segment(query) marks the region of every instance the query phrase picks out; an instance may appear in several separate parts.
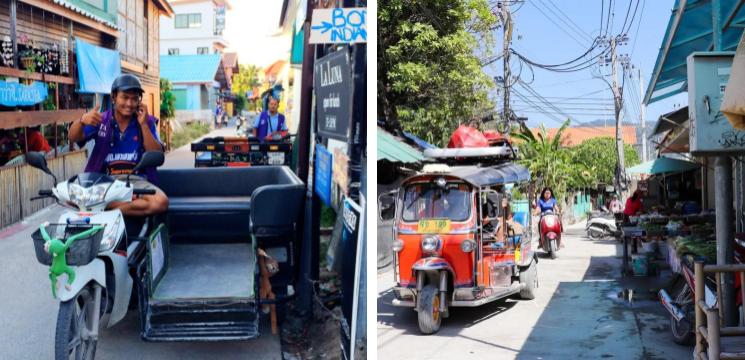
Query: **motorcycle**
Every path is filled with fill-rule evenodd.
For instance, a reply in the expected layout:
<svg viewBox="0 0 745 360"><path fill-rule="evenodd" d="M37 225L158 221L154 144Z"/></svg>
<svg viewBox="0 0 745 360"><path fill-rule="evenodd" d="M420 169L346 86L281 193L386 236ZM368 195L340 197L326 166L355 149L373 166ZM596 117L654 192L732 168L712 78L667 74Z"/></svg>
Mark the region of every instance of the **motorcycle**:
<svg viewBox="0 0 745 360"><path fill-rule="evenodd" d="M608 211L607 208L603 207L601 212L593 212L589 214L586 224L586 230L588 237L594 240L597 240L605 238L609 236L617 237L621 237L621 231L617 226L614 214Z"/></svg>
<svg viewBox="0 0 745 360"><path fill-rule="evenodd" d="M31 199L53 198L59 204L70 209L62 214L56 224L45 223L32 235L37 258L43 265L50 265L50 279L52 283L52 296L60 300L55 339L55 359L94 359L101 324L111 327L123 319L130 305L133 286L132 264L138 263L144 255L144 236L147 232L147 220L143 225L138 237L128 236L124 217L119 209L105 210L109 203L131 201L133 195L155 194L155 189L132 189L128 178L125 182L100 173L82 173L59 183L48 167L43 154L32 152L27 154L28 164L52 176L56 185L52 190L40 190L38 196ZM165 159L162 152L145 152L135 170L161 165ZM63 287L58 284L65 276L66 281Z"/></svg>
<svg viewBox="0 0 745 360"><path fill-rule="evenodd" d="M541 214L539 222L539 247L548 253L551 259L555 259L557 256L557 252L561 246L561 234L563 230L561 221L559 215L550 210Z"/></svg>
<svg viewBox="0 0 745 360"><path fill-rule="evenodd" d="M674 286L673 297L664 289L659 290L658 296L662 304L670 314L670 327L674 342L681 345L693 345L695 337L694 325L695 321L694 314L695 308L694 299L695 279L693 267L694 256L689 254L681 257L681 273ZM705 293L704 298L707 305L713 308L716 304L716 283L713 277L707 277L704 286ZM745 263L745 242L735 238L735 263ZM735 292L740 293L741 282L740 277L735 276ZM742 298L738 296L737 303L738 308L742 306Z"/></svg>

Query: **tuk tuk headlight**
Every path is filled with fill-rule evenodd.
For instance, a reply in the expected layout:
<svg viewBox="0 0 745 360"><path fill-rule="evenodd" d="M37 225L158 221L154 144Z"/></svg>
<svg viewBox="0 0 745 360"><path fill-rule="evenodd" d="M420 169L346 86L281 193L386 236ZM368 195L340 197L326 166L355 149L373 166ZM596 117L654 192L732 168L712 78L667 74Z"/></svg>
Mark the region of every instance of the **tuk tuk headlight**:
<svg viewBox="0 0 745 360"><path fill-rule="evenodd" d="M460 246L462 251L466 253L468 253L472 252L475 248L475 241L474 241L470 239L467 239L462 241Z"/></svg>
<svg viewBox="0 0 745 360"><path fill-rule="evenodd" d="M392 248L394 252L399 252L403 249L404 245L404 244L403 240L399 239L395 239L392 244Z"/></svg>
<svg viewBox="0 0 745 360"><path fill-rule="evenodd" d="M435 236L428 236L423 238L421 245L423 251L429 253L434 252L439 249L440 240L439 237Z"/></svg>

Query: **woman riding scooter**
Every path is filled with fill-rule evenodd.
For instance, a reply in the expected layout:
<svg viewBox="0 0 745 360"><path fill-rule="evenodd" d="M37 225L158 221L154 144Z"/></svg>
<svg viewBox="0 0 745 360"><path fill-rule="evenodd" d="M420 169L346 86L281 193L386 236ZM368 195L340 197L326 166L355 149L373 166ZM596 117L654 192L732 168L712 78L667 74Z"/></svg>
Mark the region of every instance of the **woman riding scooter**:
<svg viewBox="0 0 745 360"><path fill-rule="evenodd" d="M539 246L547 252L552 259L556 257L556 253L561 247L561 233L563 229L561 222L560 210L556 200L553 196L553 192L550 187L546 187L541 191L541 195L535 206L535 215L540 215L540 219L538 223L539 242Z"/></svg>

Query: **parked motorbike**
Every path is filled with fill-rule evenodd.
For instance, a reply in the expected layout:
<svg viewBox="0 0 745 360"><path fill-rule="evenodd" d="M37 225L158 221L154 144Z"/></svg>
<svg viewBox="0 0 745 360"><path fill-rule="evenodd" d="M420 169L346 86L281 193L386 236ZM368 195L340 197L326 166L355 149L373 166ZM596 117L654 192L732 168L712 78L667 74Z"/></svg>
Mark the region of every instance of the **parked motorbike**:
<svg viewBox="0 0 745 360"><path fill-rule="evenodd" d="M681 259L681 274L672 291L672 296L663 288L657 293L662 304L670 314L670 326L674 342L683 345L693 345L695 337L694 326L695 322L694 313L695 309L694 300L695 279L693 267L694 255L684 255ZM716 303L716 283L713 277L707 277L704 285L705 293L705 303L712 308ZM745 242L735 238L735 263L741 264L745 262ZM740 276L735 276L735 287L736 293L740 294L741 281ZM738 307L742 306L742 298L738 296L737 303Z"/></svg>
<svg viewBox="0 0 745 360"><path fill-rule="evenodd" d="M602 239L610 236L615 237L621 237L621 231L617 226L614 214L608 211L604 206L600 212L591 212L586 223L586 230L588 237L594 240Z"/></svg>
<svg viewBox="0 0 745 360"><path fill-rule="evenodd" d="M555 259L557 256L557 252L561 245L562 224L559 215L552 211L548 211L541 214L539 222L539 247L548 253L551 259Z"/></svg>
<svg viewBox="0 0 745 360"><path fill-rule="evenodd" d="M38 262L50 266L50 275L53 296L60 300L55 339L55 359L94 359L100 323L110 327L123 319L129 307L133 284L133 277L130 271L130 264L136 264L144 253L144 235L147 231L147 221L137 237L127 235L125 220L120 210L105 210L109 203L131 201L133 195L155 194L153 189L133 189L129 182L115 179L105 174L91 173L82 173L59 183L48 167L43 153L27 153L27 163L52 176L56 185L52 190L40 190L38 196L31 199L52 198L70 210L63 213L56 224L44 223L32 236ZM146 152L135 169L161 165L165 159L162 152ZM66 284L60 286L62 279Z"/></svg>

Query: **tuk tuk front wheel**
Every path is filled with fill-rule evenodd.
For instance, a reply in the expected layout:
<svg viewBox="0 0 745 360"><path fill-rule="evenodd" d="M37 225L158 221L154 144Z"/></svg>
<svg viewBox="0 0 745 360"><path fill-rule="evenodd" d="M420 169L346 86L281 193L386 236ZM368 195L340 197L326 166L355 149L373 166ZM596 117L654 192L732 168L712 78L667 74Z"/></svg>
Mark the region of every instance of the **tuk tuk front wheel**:
<svg viewBox="0 0 745 360"><path fill-rule="evenodd" d="M98 316L100 314L95 314L94 299L90 288L86 287L79 292L76 297L70 300L60 303L56 328L55 343L55 360L82 359L94 359L96 350L97 342L91 335L93 331L94 316Z"/></svg>
<svg viewBox="0 0 745 360"><path fill-rule="evenodd" d="M522 268L519 274L519 279L520 283L525 285L519 294L521 298L527 300L531 300L535 298L535 293L538 286L538 282L537 269L536 261L532 261L529 266Z"/></svg>
<svg viewBox="0 0 745 360"><path fill-rule="evenodd" d="M442 319L442 315L440 312L440 300L439 291L434 285L426 285L421 291L417 299L418 324L421 332L425 334L431 334L437 332L440 327Z"/></svg>

